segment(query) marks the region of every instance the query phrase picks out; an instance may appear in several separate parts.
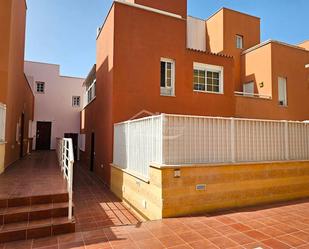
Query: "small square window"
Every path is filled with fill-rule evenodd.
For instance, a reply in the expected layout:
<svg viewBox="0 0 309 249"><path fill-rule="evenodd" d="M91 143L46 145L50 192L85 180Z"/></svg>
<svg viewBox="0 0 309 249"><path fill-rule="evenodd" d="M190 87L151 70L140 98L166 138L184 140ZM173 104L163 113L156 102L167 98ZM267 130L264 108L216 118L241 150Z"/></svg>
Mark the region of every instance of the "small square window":
<svg viewBox="0 0 309 249"><path fill-rule="evenodd" d="M243 36L239 35L236 35L236 47L239 49L243 49Z"/></svg>
<svg viewBox="0 0 309 249"><path fill-rule="evenodd" d="M45 82L36 82L36 92L39 93L44 93L45 91Z"/></svg>
<svg viewBox="0 0 309 249"><path fill-rule="evenodd" d="M75 107L80 107L80 96L73 96L72 99L72 106Z"/></svg>

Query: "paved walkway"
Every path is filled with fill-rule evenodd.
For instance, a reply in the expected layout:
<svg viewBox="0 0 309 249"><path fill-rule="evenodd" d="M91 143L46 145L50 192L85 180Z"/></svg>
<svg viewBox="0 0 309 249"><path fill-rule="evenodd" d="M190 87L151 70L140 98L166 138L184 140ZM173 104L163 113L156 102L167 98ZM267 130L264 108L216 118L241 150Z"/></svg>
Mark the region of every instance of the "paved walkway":
<svg viewBox="0 0 309 249"><path fill-rule="evenodd" d="M77 223L77 233L28 241L18 242L0 245L0 249L32 249L36 248L47 249L157 249L165 248L182 249L235 248L251 249L258 248L270 248L281 249L290 248L309 249L309 200L290 202L279 205L272 205L256 208L235 210L229 213L221 213L210 215L205 214L197 217L166 219L158 221L140 223L128 209L124 207L114 195L108 190L103 185L95 176L75 166L75 193L74 197Z"/></svg>
<svg viewBox="0 0 309 249"><path fill-rule="evenodd" d="M8 168L8 170L4 173L0 175L0 199L17 198L17 197L34 196L46 195L56 193L67 193L66 183L62 176L60 168L57 163L56 156L55 158L54 153L46 152L41 152L39 153L34 153L29 157L20 160Z"/></svg>

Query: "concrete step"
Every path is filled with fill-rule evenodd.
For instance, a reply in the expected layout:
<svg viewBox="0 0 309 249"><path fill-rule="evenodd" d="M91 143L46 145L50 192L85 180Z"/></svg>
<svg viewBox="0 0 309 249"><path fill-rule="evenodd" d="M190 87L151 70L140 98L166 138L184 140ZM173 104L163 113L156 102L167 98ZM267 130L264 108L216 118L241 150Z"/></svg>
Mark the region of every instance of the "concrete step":
<svg viewBox="0 0 309 249"><path fill-rule="evenodd" d="M0 225L4 225L6 224L18 222L38 220L43 219L61 217L68 217L68 202L63 202L61 203L54 203L40 204L36 204L29 206L9 207L0 209Z"/></svg>
<svg viewBox="0 0 309 249"><path fill-rule="evenodd" d="M67 202L68 200L68 193L59 193L55 194L46 195L30 196L24 196L12 197L5 199L0 199L0 208L15 207L25 206L29 206L38 204L59 203Z"/></svg>
<svg viewBox="0 0 309 249"><path fill-rule="evenodd" d="M61 234L75 232L75 223L74 218L71 222L67 217L55 217L57 218L52 218L36 220L10 223L0 226L0 244L2 243L20 240L25 240L44 237L53 236Z"/></svg>

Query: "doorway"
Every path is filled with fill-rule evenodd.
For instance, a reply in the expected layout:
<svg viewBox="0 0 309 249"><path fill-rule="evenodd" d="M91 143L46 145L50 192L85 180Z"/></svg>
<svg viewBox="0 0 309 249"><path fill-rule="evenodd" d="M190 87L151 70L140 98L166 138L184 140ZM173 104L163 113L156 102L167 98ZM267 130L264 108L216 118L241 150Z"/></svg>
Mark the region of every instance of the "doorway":
<svg viewBox="0 0 309 249"><path fill-rule="evenodd" d="M78 134L76 133L65 133L64 136L66 138L70 138L72 139L73 147L74 159L77 160L78 160Z"/></svg>
<svg viewBox="0 0 309 249"><path fill-rule="evenodd" d="M24 129L25 115L23 112L21 115L20 133L20 158L23 158L24 152Z"/></svg>
<svg viewBox="0 0 309 249"><path fill-rule="evenodd" d="M51 129L52 123L50 122L37 122L36 141L36 150L50 150L51 138Z"/></svg>
<svg viewBox="0 0 309 249"><path fill-rule="evenodd" d="M94 167L95 151L95 147L94 149L95 143L95 134L96 133L92 132L91 137L91 144L90 159L90 171L92 172L94 171Z"/></svg>

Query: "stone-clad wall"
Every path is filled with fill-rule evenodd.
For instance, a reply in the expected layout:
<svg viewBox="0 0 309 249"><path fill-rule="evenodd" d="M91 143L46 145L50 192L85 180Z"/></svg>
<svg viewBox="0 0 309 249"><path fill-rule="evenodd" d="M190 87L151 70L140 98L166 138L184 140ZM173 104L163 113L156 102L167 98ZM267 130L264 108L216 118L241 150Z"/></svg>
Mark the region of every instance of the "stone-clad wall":
<svg viewBox="0 0 309 249"><path fill-rule="evenodd" d="M112 167L112 181L111 188L114 193L127 202L146 217L150 219L159 219L163 217L175 217L185 215L216 211L217 210L256 205L296 199L305 197L309 197L309 162L273 162L271 163L258 163L227 165L206 165L175 167L164 168L159 166L151 166L149 182L143 181L115 167ZM174 171L180 169L180 178L174 178ZM207 186L201 190L196 190L196 185ZM143 205L146 201L146 207Z"/></svg>

